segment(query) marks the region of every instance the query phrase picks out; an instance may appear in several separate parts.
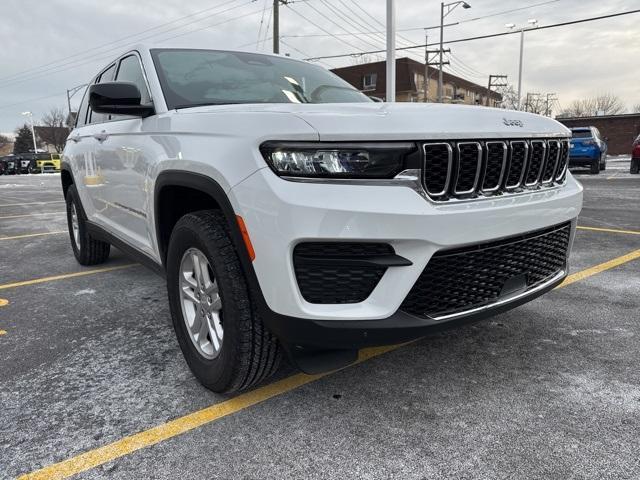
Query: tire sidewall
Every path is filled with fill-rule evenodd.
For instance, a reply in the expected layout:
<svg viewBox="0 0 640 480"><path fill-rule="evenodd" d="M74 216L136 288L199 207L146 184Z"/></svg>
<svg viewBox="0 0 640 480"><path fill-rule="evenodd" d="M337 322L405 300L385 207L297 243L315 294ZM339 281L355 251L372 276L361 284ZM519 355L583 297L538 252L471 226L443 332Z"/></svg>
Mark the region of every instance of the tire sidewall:
<svg viewBox="0 0 640 480"><path fill-rule="evenodd" d="M167 288L173 324L181 349L188 364L197 377L205 386L214 390L225 390L231 379L236 362L238 345L237 316L242 313L235 308L234 304L242 293L237 291L237 279L230 278L220 252L206 240L205 234L192 225L177 225L172 233L169 246L167 260ZM184 320L181 304L182 300L180 290L180 266L184 253L190 248L197 248L206 256L218 285L222 306L223 338L222 347L217 357L210 359L205 358L198 352L191 339Z"/></svg>
<svg viewBox="0 0 640 480"><path fill-rule="evenodd" d="M72 248L75 256L78 261L82 261L82 253L85 247L85 235L86 227L79 200L77 191L74 185L71 185L67 191L66 200L66 207L68 231ZM75 207L76 213L78 219L79 237L79 249L76 243L73 235L71 207L73 203Z"/></svg>

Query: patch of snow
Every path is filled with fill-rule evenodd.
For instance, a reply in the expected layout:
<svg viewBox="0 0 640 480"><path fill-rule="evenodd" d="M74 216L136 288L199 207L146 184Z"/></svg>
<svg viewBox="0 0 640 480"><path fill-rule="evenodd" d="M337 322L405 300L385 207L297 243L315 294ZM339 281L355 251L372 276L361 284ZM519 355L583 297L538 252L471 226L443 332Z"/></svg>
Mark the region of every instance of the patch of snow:
<svg viewBox="0 0 640 480"><path fill-rule="evenodd" d="M87 295L95 294L97 292L93 289L82 289L84 290L80 290L74 293L74 296Z"/></svg>

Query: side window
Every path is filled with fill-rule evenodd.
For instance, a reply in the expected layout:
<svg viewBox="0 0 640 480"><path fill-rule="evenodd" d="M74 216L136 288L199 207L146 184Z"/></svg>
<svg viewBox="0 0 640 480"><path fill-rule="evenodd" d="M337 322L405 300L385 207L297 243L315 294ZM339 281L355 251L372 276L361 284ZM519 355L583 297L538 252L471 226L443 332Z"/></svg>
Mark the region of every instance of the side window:
<svg viewBox="0 0 640 480"><path fill-rule="evenodd" d="M115 70L115 63L105 70L97 77L96 84L108 82L113 81ZM101 114L92 112L90 108L89 111L87 123L99 123L104 122L109 120L109 114Z"/></svg>
<svg viewBox="0 0 640 480"><path fill-rule="evenodd" d="M145 81L143 72L138 57L133 54L122 59L120 63L116 78L116 81L129 82L136 84L140 91L141 95L141 104L148 104L150 101L150 96Z"/></svg>
<svg viewBox="0 0 640 480"><path fill-rule="evenodd" d="M79 108L77 114L75 125L76 128L83 126L86 123L88 106L88 99L89 95L88 94L89 86L87 86L83 95L83 97ZM89 85L93 84L92 80Z"/></svg>

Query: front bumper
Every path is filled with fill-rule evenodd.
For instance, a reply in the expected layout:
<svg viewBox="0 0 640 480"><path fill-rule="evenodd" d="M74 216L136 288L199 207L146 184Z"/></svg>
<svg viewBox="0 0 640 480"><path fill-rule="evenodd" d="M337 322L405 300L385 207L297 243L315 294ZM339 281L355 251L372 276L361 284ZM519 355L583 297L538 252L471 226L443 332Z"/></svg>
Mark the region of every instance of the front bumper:
<svg viewBox="0 0 640 480"><path fill-rule="evenodd" d="M343 336L347 330L339 324L352 325L355 332L368 329L361 321L374 322L383 330L384 321L406 326L406 332L433 326L431 322L420 319L397 321L399 308L434 253L440 250L467 246L517 235L574 220L579 214L582 203L582 188L569 174L566 184L562 187L493 199L435 204L407 186L352 185L291 182L278 177L266 167L258 171L233 188L230 197L235 211L243 217L256 253L253 264L260 290L271 317L290 319L286 323L314 325L320 327L335 325L331 330ZM343 304L317 304L304 301L297 283L293 263L293 250L299 242L328 240L382 242L390 244L398 255L410 261L412 265L388 269L370 295L363 302ZM281 328L282 334L296 332L288 328ZM391 340L385 332L382 337Z"/></svg>

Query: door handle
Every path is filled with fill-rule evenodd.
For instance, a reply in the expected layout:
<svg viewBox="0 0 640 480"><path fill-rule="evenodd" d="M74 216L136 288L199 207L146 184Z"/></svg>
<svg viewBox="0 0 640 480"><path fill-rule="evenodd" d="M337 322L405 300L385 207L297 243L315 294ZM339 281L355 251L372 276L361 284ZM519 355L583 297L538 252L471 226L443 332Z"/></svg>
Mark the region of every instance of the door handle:
<svg viewBox="0 0 640 480"><path fill-rule="evenodd" d="M94 138L100 142L102 142L108 139L109 135L104 129L102 132L96 133L92 135L93 137Z"/></svg>

